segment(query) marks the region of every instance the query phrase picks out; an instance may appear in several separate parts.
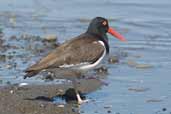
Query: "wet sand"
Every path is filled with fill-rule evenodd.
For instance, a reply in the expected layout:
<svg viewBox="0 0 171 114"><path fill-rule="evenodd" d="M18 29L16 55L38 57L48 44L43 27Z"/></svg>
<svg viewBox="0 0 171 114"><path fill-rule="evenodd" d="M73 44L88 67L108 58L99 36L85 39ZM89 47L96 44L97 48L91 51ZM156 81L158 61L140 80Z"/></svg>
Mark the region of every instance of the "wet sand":
<svg viewBox="0 0 171 114"><path fill-rule="evenodd" d="M70 83L66 84L54 84L34 85L30 85L20 86L16 84L15 85L1 86L0 89L0 113L3 114L66 114L66 110L69 114L76 113L73 109L76 107L74 106L78 106L76 101L72 101L75 103L69 103L67 100L67 103L54 103L52 99L54 97L61 97L65 95L67 90L71 88L72 88L72 84ZM102 84L99 80L95 79L82 79L77 81L79 85L78 88L79 92L81 92L83 94L89 93L98 89ZM91 83L91 86L87 86L90 85ZM64 96L67 97L69 96ZM73 97L75 96L70 96Z"/></svg>
<svg viewBox="0 0 171 114"><path fill-rule="evenodd" d="M59 95L56 93L59 93L59 88L61 87L51 86L32 86L19 88L14 86L8 86L4 87L1 87L0 90L0 113L3 114L64 114L64 107L59 107L53 103L51 102L39 101L25 100L28 98L33 98L40 95L50 97L50 96Z"/></svg>

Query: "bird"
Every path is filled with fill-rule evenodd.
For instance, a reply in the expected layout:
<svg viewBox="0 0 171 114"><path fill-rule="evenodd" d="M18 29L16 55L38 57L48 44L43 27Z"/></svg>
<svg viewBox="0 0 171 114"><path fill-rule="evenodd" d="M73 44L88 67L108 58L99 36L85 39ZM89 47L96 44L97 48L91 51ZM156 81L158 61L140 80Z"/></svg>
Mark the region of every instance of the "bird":
<svg viewBox="0 0 171 114"><path fill-rule="evenodd" d="M110 34L121 41L126 41L126 39L119 33L116 30L109 26L109 23L107 19L102 17L96 17L91 20L91 21L87 29L87 31L72 39L65 42L58 47L57 47L44 57L41 59L35 64L29 67L25 70L26 75L24 76L24 80L25 78L34 76L43 70L55 68L77 69L82 71L96 68L100 63L103 59L105 56L109 54L109 45L108 38L106 33ZM79 97L78 95L78 99L80 99Z"/></svg>

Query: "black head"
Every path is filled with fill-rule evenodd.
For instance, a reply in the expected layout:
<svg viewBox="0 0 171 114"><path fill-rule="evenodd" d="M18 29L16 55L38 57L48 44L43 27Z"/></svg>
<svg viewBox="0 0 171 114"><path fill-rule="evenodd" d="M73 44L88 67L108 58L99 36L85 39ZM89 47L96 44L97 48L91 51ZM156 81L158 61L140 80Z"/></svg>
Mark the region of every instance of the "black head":
<svg viewBox="0 0 171 114"><path fill-rule="evenodd" d="M93 34L94 35L98 37L96 38L98 38L104 42L107 49L107 52L109 52L109 50L108 39L106 34L108 31L108 33L122 41L126 41L126 39L120 34L113 29L114 28L109 27L108 20L102 17L97 17L93 19L90 23L88 28L87 33Z"/></svg>
<svg viewBox="0 0 171 114"><path fill-rule="evenodd" d="M90 22L87 32L102 36L103 36L107 33L109 28L108 21L108 20L102 17L97 17L95 18Z"/></svg>
<svg viewBox="0 0 171 114"><path fill-rule="evenodd" d="M95 18L90 22L87 32L95 35L100 36L104 39L107 39L107 35L106 34L107 32L118 39L122 41L126 41L126 39L120 34L115 30L113 28L109 27L108 20L102 17L97 17Z"/></svg>

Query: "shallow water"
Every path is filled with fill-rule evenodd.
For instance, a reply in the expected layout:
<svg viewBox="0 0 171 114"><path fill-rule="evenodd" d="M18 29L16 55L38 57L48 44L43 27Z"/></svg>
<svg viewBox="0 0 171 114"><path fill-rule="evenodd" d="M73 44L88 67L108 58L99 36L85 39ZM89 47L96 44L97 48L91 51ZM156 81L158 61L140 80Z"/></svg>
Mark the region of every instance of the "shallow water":
<svg viewBox="0 0 171 114"><path fill-rule="evenodd" d="M127 43L123 43L116 40L109 36L110 38L111 55L118 55L121 61L117 64L106 64L110 73L105 80L110 85L101 87L101 89L88 94L87 97L96 101L82 105L81 110L86 114L103 113L103 114L107 113L126 114L134 114L138 113L141 114L150 113L169 114L171 111L171 84L170 80L171 68L171 34L170 30L171 26L171 0L165 0L159 1L149 0L140 1L138 0L132 0L122 1L118 0L84 1L74 0L66 1L50 0L46 1L34 0L23 0L19 2L16 0L9 1L5 0L0 0L0 26L3 30L5 43L13 46L17 46L17 49L11 48L1 52L0 54L11 55L15 57L4 62L0 61L0 78L8 80L12 78L21 79L23 74L22 71L43 55L42 53L37 55L29 51L25 48L33 41L28 42L26 39L12 40L10 38L13 34L18 38L24 34L29 34L37 36L44 36L50 34L56 34L60 42L62 42L78 35L86 29L90 20L97 16L107 17L110 21L110 26L114 27L125 36L128 41ZM151 66L150 68L142 67L137 68L137 64L146 64ZM7 64L14 65L15 62L16 67L8 68ZM136 65L130 63L130 61L136 62ZM36 44L38 49L40 45L35 43L34 47ZM167 109L166 111L162 111L163 107ZM29 59L24 60L27 55ZM108 106L108 108L104 107Z"/></svg>

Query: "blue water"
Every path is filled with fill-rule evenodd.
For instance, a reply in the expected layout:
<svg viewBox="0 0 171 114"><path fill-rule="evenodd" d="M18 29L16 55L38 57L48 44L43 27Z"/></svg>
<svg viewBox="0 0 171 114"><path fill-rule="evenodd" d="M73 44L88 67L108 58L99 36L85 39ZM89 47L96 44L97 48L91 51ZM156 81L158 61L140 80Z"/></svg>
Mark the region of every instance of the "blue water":
<svg viewBox="0 0 171 114"><path fill-rule="evenodd" d="M111 65L107 65L109 68L109 74L106 80L110 85L101 87L101 89L87 95L88 98L95 99L95 102L91 102L82 106L80 110L83 110L85 114L92 114L96 113L103 114L107 113L107 109L103 108L107 105L113 113L128 114L156 114L154 113L169 114L171 111L171 69L171 34L170 30L171 26L171 0L146 0L142 1L138 0L129 0L125 1L115 0L89 0L85 1L75 0L66 1L52 0L45 1L37 0L24 0L20 1L16 0L9 1L5 0L0 0L0 24L7 38L12 35L19 36L24 33L43 36L47 34L56 34L60 42L64 42L66 40L78 35L83 32L84 32L88 25L89 20L97 16L101 16L110 19L109 24L123 34L129 42L125 43L120 42L110 36L111 55L117 54L121 55L121 59L119 64ZM21 58L13 59L17 64L17 71L14 69L7 69L3 66L7 63L0 64L0 76L4 78L5 76L10 77L21 75L23 70L31 64L31 60L23 64ZM130 59L138 63L148 64L152 66L152 68L142 69L138 69L127 64ZM138 92L129 90L129 88L148 88L147 91ZM23 43L28 44L24 41L20 40L12 43L20 47L24 45ZM28 54L23 50L16 53L19 55ZM128 57L122 57L122 52L123 53L127 53ZM159 102L148 102L148 100L155 100ZM162 111L163 107L168 109L166 111ZM9 44L12 42L6 39ZM14 19L15 24L11 22Z"/></svg>

